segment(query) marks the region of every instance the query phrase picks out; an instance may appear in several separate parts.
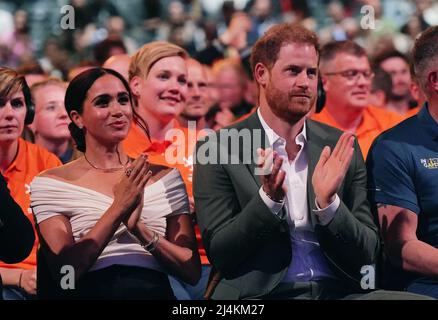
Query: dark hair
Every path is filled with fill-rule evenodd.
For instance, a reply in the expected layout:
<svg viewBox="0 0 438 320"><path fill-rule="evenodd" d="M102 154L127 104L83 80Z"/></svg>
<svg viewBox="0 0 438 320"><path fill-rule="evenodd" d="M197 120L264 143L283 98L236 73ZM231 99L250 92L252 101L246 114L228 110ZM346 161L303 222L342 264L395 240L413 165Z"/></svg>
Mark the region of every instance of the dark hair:
<svg viewBox="0 0 438 320"><path fill-rule="evenodd" d="M263 63L269 70L274 65L278 57L281 47L290 43L301 43L313 45L318 55L319 52L319 45L317 35L312 31L297 23L282 23L271 27L254 45L251 52L250 63L252 72L254 72L257 63Z"/></svg>
<svg viewBox="0 0 438 320"><path fill-rule="evenodd" d="M39 63L35 61L33 61L21 65L21 66L16 69L17 73L21 75L37 74L38 75L46 75L46 74Z"/></svg>
<svg viewBox="0 0 438 320"><path fill-rule="evenodd" d="M328 43L321 48L320 64L324 64L334 59L338 54L343 53L351 55L357 57L361 57L363 56L368 57L366 52L364 48L354 42L350 40L343 41L333 41Z"/></svg>
<svg viewBox="0 0 438 320"><path fill-rule="evenodd" d="M97 63L101 66L111 55L111 50L114 48L120 48L125 52L123 53L128 53L125 45L123 41L120 37L116 36L110 36L96 45L93 51L94 57Z"/></svg>
<svg viewBox="0 0 438 320"><path fill-rule="evenodd" d="M388 51L384 51L381 53L375 56L373 60L373 68L379 68L382 63L386 60L390 58L396 58L396 57L400 58L405 61L408 66L410 64L410 60L407 55L404 54L397 50L390 50Z"/></svg>
<svg viewBox="0 0 438 320"><path fill-rule="evenodd" d="M392 95L392 88L393 86L392 79L391 75L382 69L381 68L377 68L375 69L374 70L374 77L371 86L371 93L373 93L379 90L382 90L385 95L387 101Z"/></svg>
<svg viewBox="0 0 438 320"><path fill-rule="evenodd" d="M71 111L76 110L79 114L83 114L83 105L87 95L87 92L96 80L107 74L112 75L119 79L123 84L129 95L130 101L132 107L132 94L128 83L122 75L111 69L98 67L89 69L79 74L72 80L67 88L65 98L65 107L70 118L72 120L71 115ZM79 151L85 152L86 148L85 141L85 135L83 129L80 129L73 121L69 125L70 132L76 144Z"/></svg>
<svg viewBox="0 0 438 320"><path fill-rule="evenodd" d="M416 40L412 52L412 56L415 74L421 85L423 81L421 74L428 68L430 63L432 59L438 59L438 26L434 26L427 29L423 32L420 35Z"/></svg>

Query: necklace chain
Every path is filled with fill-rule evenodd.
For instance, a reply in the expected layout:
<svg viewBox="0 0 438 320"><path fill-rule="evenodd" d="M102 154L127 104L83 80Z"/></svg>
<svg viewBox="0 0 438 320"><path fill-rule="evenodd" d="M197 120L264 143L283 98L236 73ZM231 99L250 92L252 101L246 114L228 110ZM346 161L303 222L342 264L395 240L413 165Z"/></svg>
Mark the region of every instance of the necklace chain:
<svg viewBox="0 0 438 320"><path fill-rule="evenodd" d="M130 159L128 156L127 162L124 164L121 163L121 161L119 153L117 152L119 160L119 162L121 165L121 167L111 168L101 168L96 166L90 162L86 155L86 153L84 153L84 157L87 162L92 168L105 172L113 172L121 170L126 168L130 161Z"/></svg>

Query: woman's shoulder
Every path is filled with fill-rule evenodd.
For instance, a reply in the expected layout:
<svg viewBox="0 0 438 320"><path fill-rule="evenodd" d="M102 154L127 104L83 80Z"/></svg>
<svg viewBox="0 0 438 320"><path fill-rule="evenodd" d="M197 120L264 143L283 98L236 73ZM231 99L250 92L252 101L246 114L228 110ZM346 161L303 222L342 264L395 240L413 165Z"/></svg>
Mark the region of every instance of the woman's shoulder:
<svg viewBox="0 0 438 320"><path fill-rule="evenodd" d="M78 171L82 164L82 162L81 158L80 158L66 164L56 167L42 171L38 176L39 177L53 178L58 179L67 180L71 180L72 176L74 176Z"/></svg>
<svg viewBox="0 0 438 320"><path fill-rule="evenodd" d="M169 191L180 188L184 188L184 181L178 169L176 168L155 164L151 164L150 169L152 172L152 176L149 181L147 185L154 185L158 182L161 182L161 185L165 187L165 190Z"/></svg>
<svg viewBox="0 0 438 320"><path fill-rule="evenodd" d="M151 179L153 181L151 182L156 181L161 179L173 171L177 169L170 167L157 164L151 163L149 169L151 172L152 170L152 175Z"/></svg>

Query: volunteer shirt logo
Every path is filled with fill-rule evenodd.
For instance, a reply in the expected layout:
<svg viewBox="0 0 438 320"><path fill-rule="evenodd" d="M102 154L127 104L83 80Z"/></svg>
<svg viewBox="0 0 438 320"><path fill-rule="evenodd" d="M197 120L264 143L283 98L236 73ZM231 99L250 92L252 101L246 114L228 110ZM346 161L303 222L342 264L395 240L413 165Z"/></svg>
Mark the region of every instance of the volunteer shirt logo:
<svg viewBox="0 0 438 320"><path fill-rule="evenodd" d="M426 168L429 169L438 169L438 158L430 158L426 159L422 159L420 160L422 165Z"/></svg>

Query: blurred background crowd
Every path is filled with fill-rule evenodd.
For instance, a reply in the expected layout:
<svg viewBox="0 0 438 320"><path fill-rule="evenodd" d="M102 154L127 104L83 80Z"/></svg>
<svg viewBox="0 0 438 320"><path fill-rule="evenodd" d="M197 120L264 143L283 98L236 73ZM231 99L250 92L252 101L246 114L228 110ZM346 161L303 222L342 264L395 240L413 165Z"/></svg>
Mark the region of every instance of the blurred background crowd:
<svg viewBox="0 0 438 320"><path fill-rule="evenodd" d="M29 183L42 171L82 156L71 140L68 128L70 120L64 107L64 99L68 84L76 76L90 67L101 66L118 71L132 85L133 71L132 60L148 46L168 47L169 43L151 43L158 40L166 41L184 48L193 59L187 59L187 79L181 89L187 96L183 108L162 108L152 103L140 106L150 130L147 135L132 133L134 137L123 149L136 148L142 152L150 148L161 157L169 146L163 138L167 129L176 128L188 129L189 121L196 121L196 130L219 129L250 116L257 108L257 87L249 67L249 58L253 44L273 25L282 22L298 22L317 33L322 50L320 56L320 81L315 113L313 119L355 134L365 159L372 143L379 134L408 117L417 114L426 99L411 69L410 51L417 36L430 26L438 25L438 1L426 0L222 0L0 0L0 66L16 70L0 69L0 92L9 92L11 83L25 75L28 100L32 97L35 107L35 119L24 119L23 104L0 109L0 120L5 122L4 132L12 131L8 122L20 117L13 148L9 140L0 138L0 161L0 173L4 176L13 197L33 222L32 212L29 208ZM36 295L36 240L33 251L23 265L7 266L0 261L0 275L5 286L17 286L29 296ZM201 243L200 231L196 230L202 265L202 277L197 287L180 289L177 280L173 279L172 286L178 299L200 299L206 287L209 273L209 263ZM193 166L192 150L188 150L183 162L178 167L186 184L190 202L190 211L194 212L194 201L191 190ZM159 100L160 85L155 82L148 83L143 94ZM18 166L29 164L36 164L25 176ZM33 142L54 154L43 151L39 160ZM61 22L73 11L74 17L67 26ZM24 150L27 145L29 153L16 156L18 150ZM17 299L17 295L9 296L4 299ZM195 292L189 297L185 291ZM150 71L144 62L141 66Z"/></svg>
<svg viewBox="0 0 438 320"><path fill-rule="evenodd" d="M95 63L100 64L113 53L125 50L129 55L145 43L155 40L165 40L182 46L193 56L205 64L211 64L218 58L216 38L228 34L234 50L227 50L226 55L240 54L245 58L246 51L267 28L278 22L297 21L318 33L322 44L334 40L354 40L364 47L372 56L391 47L406 54L415 36L427 27L438 23L438 3L431 0L334 0L238 0L232 1L210 0L27 0L9 0L0 2L0 64L14 68L37 62L45 73L67 79L69 70L74 66ZM60 23L63 16L60 9L67 4L74 8L75 18L74 29L63 30ZM361 21L365 18L364 5L371 5L374 9L374 29L361 29ZM103 40L112 41L112 51L106 50L104 45L98 46Z"/></svg>

